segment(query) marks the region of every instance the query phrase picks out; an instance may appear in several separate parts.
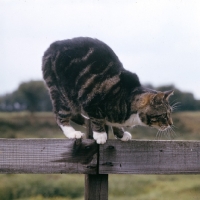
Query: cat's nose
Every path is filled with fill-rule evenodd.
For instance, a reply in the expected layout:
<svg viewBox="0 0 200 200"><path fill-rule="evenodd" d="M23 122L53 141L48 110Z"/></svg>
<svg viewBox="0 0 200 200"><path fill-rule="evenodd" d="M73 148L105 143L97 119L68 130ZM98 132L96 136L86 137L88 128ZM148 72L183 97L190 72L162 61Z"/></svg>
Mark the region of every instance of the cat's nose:
<svg viewBox="0 0 200 200"><path fill-rule="evenodd" d="M170 126L174 124L173 123L172 119L168 119L168 123Z"/></svg>

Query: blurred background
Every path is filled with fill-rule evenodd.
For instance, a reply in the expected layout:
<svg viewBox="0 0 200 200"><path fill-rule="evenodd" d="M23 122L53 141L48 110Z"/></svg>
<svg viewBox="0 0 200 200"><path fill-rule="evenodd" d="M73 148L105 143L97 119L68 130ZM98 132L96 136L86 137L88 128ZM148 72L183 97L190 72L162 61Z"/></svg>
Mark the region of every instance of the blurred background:
<svg viewBox="0 0 200 200"><path fill-rule="evenodd" d="M129 0L125 1L121 0L112 1L108 0L45 0L41 1L37 0L0 0L0 22L1 28L0 37L0 138L65 138L56 124L53 114L49 95L42 79L41 62L43 54L50 44L55 41L81 36L86 36L99 39L108 44L118 56L125 68L138 74L142 84L150 88L165 91L163 90L175 89L175 94L170 98L171 104L176 103L177 107L173 114L174 126L174 134L163 135L161 139L190 140L200 140L200 80L199 76L200 70L200 2L196 0L187 1L183 0L163 0L139 1ZM124 200L136 200L200 199L200 175L109 175L109 199ZM84 175L81 180L79 175L12 175L1 174L0 179L0 200L46 200L83 199L84 193ZM137 127L130 130L134 139L156 139L157 130Z"/></svg>

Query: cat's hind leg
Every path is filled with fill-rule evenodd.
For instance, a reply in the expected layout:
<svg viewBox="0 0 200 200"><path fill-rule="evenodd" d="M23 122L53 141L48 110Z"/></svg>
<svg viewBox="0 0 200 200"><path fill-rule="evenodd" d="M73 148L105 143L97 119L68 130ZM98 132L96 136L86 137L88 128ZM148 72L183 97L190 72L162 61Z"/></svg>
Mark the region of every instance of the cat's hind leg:
<svg viewBox="0 0 200 200"><path fill-rule="evenodd" d="M50 89L50 94L52 102L53 110L56 117L57 124L59 125L63 132L66 137L71 139L76 138L81 138L83 135L83 133L79 131L77 131L72 127L70 125L70 120L72 116L71 110L67 103L66 96L65 98L61 92L63 90L55 85L53 85L53 87L51 82L47 83L47 84Z"/></svg>
<svg viewBox="0 0 200 200"><path fill-rule="evenodd" d="M132 137L130 133L125 131L124 130L123 128L113 127L112 126L113 132L116 137L117 138L123 141L127 141L131 140Z"/></svg>

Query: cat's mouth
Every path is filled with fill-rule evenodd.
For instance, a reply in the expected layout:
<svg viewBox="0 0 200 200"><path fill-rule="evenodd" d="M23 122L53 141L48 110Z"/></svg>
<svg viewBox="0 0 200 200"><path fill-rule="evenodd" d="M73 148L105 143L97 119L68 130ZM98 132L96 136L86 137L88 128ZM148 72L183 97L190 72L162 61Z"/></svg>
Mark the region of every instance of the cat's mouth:
<svg viewBox="0 0 200 200"><path fill-rule="evenodd" d="M163 131L165 131L170 128L170 125L166 126L160 126L158 129L158 130Z"/></svg>
<svg viewBox="0 0 200 200"><path fill-rule="evenodd" d="M164 125L160 126L156 125L151 125L151 127L158 129L160 131L165 131L171 128L171 126L169 125Z"/></svg>
<svg viewBox="0 0 200 200"><path fill-rule="evenodd" d="M173 125L166 125L168 126L164 125L166 126L160 126L158 129L158 131L156 135L156 138L160 139L163 135L163 134L169 138L171 138L169 139L175 138L176 134L173 128L174 128Z"/></svg>

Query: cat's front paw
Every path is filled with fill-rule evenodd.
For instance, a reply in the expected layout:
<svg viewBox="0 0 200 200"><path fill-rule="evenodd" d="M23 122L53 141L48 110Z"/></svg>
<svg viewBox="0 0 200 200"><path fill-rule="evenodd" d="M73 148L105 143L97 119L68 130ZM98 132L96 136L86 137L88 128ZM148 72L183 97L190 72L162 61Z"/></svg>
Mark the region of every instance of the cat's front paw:
<svg viewBox="0 0 200 200"><path fill-rule="evenodd" d="M75 131L68 133L67 136L69 139L80 139L84 134L82 132L78 131Z"/></svg>
<svg viewBox="0 0 200 200"><path fill-rule="evenodd" d="M122 138L121 137L121 141L128 141L132 139L132 135L128 132L124 132L124 134Z"/></svg>
<svg viewBox="0 0 200 200"><path fill-rule="evenodd" d="M73 128L68 126L62 126L61 124L61 130L62 128L63 132L67 138L72 139L79 139L85 134L79 131L77 131Z"/></svg>
<svg viewBox="0 0 200 200"><path fill-rule="evenodd" d="M107 137L107 133L103 132L104 133L99 133L94 131L93 134L93 138L96 140L97 144L102 144L106 143Z"/></svg>

